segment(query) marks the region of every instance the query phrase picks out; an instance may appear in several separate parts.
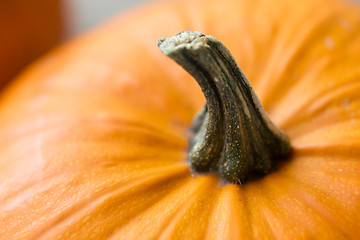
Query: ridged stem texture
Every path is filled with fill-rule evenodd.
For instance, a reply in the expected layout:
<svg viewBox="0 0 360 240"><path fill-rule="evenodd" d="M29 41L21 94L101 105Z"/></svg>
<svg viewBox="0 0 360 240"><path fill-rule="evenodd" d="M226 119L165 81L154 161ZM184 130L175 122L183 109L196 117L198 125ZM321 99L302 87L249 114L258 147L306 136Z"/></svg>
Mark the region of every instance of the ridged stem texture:
<svg viewBox="0 0 360 240"><path fill-rule="evenodd" d="M246 77L226 47L218 40L211 36L206 36L202 33L190 31L184 31L173 37L159 40L158 45L163 53L175 61L194 77L200 86L206 99L206 103L202 110L195 116L192 128L194 135L190 140L190 145L188 155L188 160L194 172L217 172L222 178L231 183L245 183L248 179L263 175L273 169L277 160L288 156L291 150L289 139L285 133L274 125L265 111Z"/></svg>

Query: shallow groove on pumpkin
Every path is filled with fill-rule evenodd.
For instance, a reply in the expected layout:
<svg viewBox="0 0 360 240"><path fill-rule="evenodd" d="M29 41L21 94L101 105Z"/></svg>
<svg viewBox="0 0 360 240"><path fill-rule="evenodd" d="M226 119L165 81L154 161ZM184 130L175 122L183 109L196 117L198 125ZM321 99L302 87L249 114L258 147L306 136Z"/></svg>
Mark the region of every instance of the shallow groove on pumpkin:
<svg viewBox="0 0 360 240"><path fill-rule="evenodd" d="M262 201L265 207L262 207L260 210L269 223L269 224L276 239L283 238L291 239L304 238L313 238L315 234L302 230L309 227L308 219L312 219L304 214L303 208L297 199L287 193L287 188L283 189L282 186L277 186L276 190L273 186L269 187L266 181L258 187L263 192L267 192L261 194ZM296 220L299 219L306 219L305 223L298 223ZM292 225L291 229L286 226ZM288 214L291 210L292 214Z"/></svg>
<svg viewBox="0 0 360 240"><path fill-rule="evenodd" d="M128 222L129 218L134 217L142 212L152 207L154 203L158 201L168 194L168 188L175 189L179 186L189 177L187 166L176 166L157 170L142 176L140 176L135 179L128 179L126 183L121 183L103 192L97 196L93 196L86 201L75 205L54 218L48 223L51 228L44 228L38 232L35 238L53 238L79 239L76 237L79 232L90 234L102 235L106 231L111 232ZM111 216L102 220L108 223L106 229L98 228L94 228L93 232L89 233L87 225L98 218L103 218L103 215L99 213L101 211L109 211ZM130 204L137 204L132 207L128 206L125 210L119 207L126 202ZM70 222L76 226L70 232L65 226ZM158 195L151 194L155 186L157 189ZM61 236L57 235L53 237L52 232L59 234L60 230ZM143 198L141 203L138 198ZM81 239L87 239L86 237Z"/></svg>
<svg viewBox="0 0 360 240"><path fill-rule="evenodd" d="M348 211L347 206L337 199L329 195L329 193L322 190L322 189L315 186L310 183L304 183L304 181L294 178L288 175L281 175L277 178L287 177L288 181L284 185L289 193L290 194L299 199L304 206L308 206L309 211L313 211L318 217L317 221L320 221L322 224L326 222L332 226L329 236L330 239L337 235L336 239L349 239L349 235L350 229L359 227L359 221L354 221L351 215L347 215ZM341 220L337 215L338 208L342 210L343 214ZM291 185L297 185L296 191ZM352 236L352 238L356 239L356 236ZM332 230L336 230L335 232Z"/></svg>
<svg viewBox="0 0 360 240"><path fill-rule="evenodd" d="M350 146L354 145L355 149L357 149L358 144L356 141L360 135L360 130L356 128L360 125L360 119L355 122L350 118L346 119L334 119L334 122L327 124L323 121L309 120L309 124L304 124L305 133L301 134L298 128L293 128L288 131L292 137L293 146L301 148L308 146L313 146L326 147L326 145L333 146L337 144L341 146ZM316 128L313 126L316 124L323 124L323 126ZM335 133L337 135L330 135ZM309 130L314 129L311 131Z"/></svg>
<svg viewBox="0 0 360 240"><path fill-rule="evenodd" d="M339 61L346 62L348 61L349 51L351 51L351 54L355 54L352 45L360 40L358 36L357 40L351 37L354 35L349 34L345 34L345 39L336 40L340 42L346 42L342 47L341 52L339 51L338 57L330 61L330 58L321 57L320 59L316 55L316 61L314 60L311 66L309 66L303 70L304 74L296 73L297 79L291 77L293 73L285 74L286 76L290 76L290 79L284 79L284 81L293 82L292 86L284 92L284 95L279 94L277 91L275 95L271 95L271 97L279 97L279 99L272 103L271 112L273 112L275 117L275 121L280 121L280 126L289 119L295 118L297 119L299 114L302 115L303 113L301 109L312 105L311 98L300 99L300 101L294 97L300 95L310 87L315 85L320 87L313 88L311 89L324 89L319 92L314 92L312 99L316 101L318 97L327 92L331 92L340 87L342 87L343 83L339 86L337 86L337 82L333 82L332 76L337 74L338 65L337 64ZM285 116L278 120L277 118L278 112L281 112L281 109L288 108L288 103L297 103L291 106ZM358 74L347 76L347 72L343 72L343 78L349 80L344 80L344 82L350 82L354 80ZM323 69L329 69L328 76L324 76ZM356 70L358 66L352 64L348 68ZM356 31L360 29L360 25L356 25ZM345 44L351 40L352 42ZM296 66L296 62L292 64ZM354 74L354 70L350 72ZM334 24L338 26L338 23ZM301 69L297 69L299 72ZM317 82L314 82L315 78ZM293 109L294 106L297 109ZM307 70L311 69L311 71Z"/></svg>
<svg viewBox="0 0 360 240"><path fill-rule="evenodd" d="M306 145L300 145L294 146L294 155L300 157L310 157L314 156L319 157L326 158L326 157L334 161L338 161L343 163L351 161L356 162L360 159L360 157L358 154L360 151L360 144L356 143L352 144L346 143L347 144L337 143L338 142L332 143L328 142L324 144L319 144L313 143Z"/></svg>
<svg viewBox="0 0 360 240"><path fill-rule="evenodd" d="M351 181L351 179L337 178L333 176L327 176L326 173L320 170L316 171L305 171L302 173L295 172L288 168L278 173L278 174L292 179L297 182L304 181L303 185L306 185L313 190L317 190L323 192L327 198L331 198L333 203L339 203L344 207L343 211L347 211L345 206L356 206L360 199L360 181L356 180ZM332 182L331 186L328 182ZM300 159L296 161L301 161Z"/></svg>
<svg viewBox="0 0 360 240"><path fill-rule="evenodd" d="M316 165L313 161L313 158L309 157L303 157L297 156L301 160L295 159L296 162L292 163L292 167L302 167L307 174L311 176L311 179L317 177L321 177L325 175L332 176L332 180L336 182L337 180L344 181L348 181L350 185L354 186L354 193L353 195L355 198L357 189L360 188L357 169L359 169L360 165L358 163L359 159L354 159L348 160L344 162L342 158L321 157L317 157L316 160L317 160ZM285 168L283 171L284 172L288 171Z"/></svg>
<svg viewBox="0 0 360 240"><path fill-rule="evenodd" d="M317 135L316 139L321 142L328 141L331 143L329 132L337 134L334 137L334 142L341 140L343 141L348 138L355 140L360 134L357 128L360 123L360 113L358 116L345 113L344 107L341 106L337 107L333 106L331 111L329 110L320 115L307 118L302 121L302 123L295 124L291 127L285 129L289 135L295 145L301 142L301 143L307 140L310 142L308 143L315 142L313 138ZM333 120L328 121L329 117ZM320 133L323 133L323 136L320 136Z"/></svg>
<svg viewBox="0 0 360 240"><path fill-rule="evenodd" d="M342 28L341 24L339 23L343 16L337 12L333 11L328 14L324 8L320 13L315 6L314 10L317 13L311 13L312 16L307 19L311 19L311 24L314 24L314 15L325 14L324 19L319 18L319 22L315 21L315 24L310 32L301 37L299 42L298 42L299 46L294 47L294 52L292 57L285 61L283 60L284 56L282 54L281 62L287 63L286 68L282 69L279 72L286 76L287 69L295 66L300 67L298 63L301 63L301 57L313 57L312 65L306 68L311 68L310 74L313 71L314 65L317 66L319 62L319 57L326 56L326 52L330 50L335 51L339 49L328 49L327 43L323 44L324 39L318 36L331 36L342 37L339 39L335 39L336 42L340 42L343 44L338 52L339 52L339 59L337 58L331 59L334 61L341 61L340 56L343 56L345 60L348 54L343 54L345 50L351 42L356 42L352 34L333 34L341 31L347 33L349 29ZM282 91L275 94L268 94L272 97L271 101L275 100L277 101L282 97L282 93L287 93L288 91L297 87L296 85L303 81L291 81L287 79L283 79L281 88L273 88L276 89L282 89ZM307 49L310 44L314 45L314 43L318 44L322 54L318 53L309 55L309 50L315 51L312 49ZM352 30L357 31L360 25L356 25ZM334 62L330 62L330 59L326 58L325 60L329 63L334 64ZM310 26L308 25L301 21L301 26ZM285 90L283 84L290 87L285 87ZM281 61L275 61L275 63L279 63ZM300 38L297 36L296 41ZM295 54L303 54L298 56ZM291 76L291 74L287 74L287 76ZM276 102L271 103L276 105ZM297 31L299 29L293 28Z"/></svg>
<svg viewBox="0 0 360 240"><path fill-rule="evenodd" d="M254 232L253 234L252 226L249 215L249 206L247 202L243 192L243 188L233 185L226 185L220 188L220 192L216 199L216 204L211 214L211 218L206 233L206 239L230 239L234 240L239 239L249 239L253 238Z"/></svg>
<svg viewBox="0 0 360 240"><path fill-rule="evenodd" d="M302 58L306 52L306 48L309 48L314 41L318 40L317 34L321 35L326 30L325 26L331 26L328 22L336 21L337 17L333 15L328 15L333 13L328 9L324 9L324 11L318 11L318 6L310 6L311 11L306 12L306 15L297 15L297 20L298 28L294 27L293 29L294 33L290 32L280 32L274 37L280 39L284 42L276 41L274 46L272 48L270 55L269 64L259 79L259 88L264 90L258 93L266 109L268 102L274 104L273 101L279 99L286 90L290 88L293 82L282 79L281 73L287 72L287 69L293 65L295 60ZM321 4L320 1L314 4ZM288 45L287 49L282 48ZM296 38L292 37L295 33ZM286 42L288 41L293 41L290 43ZM281 88L281 92L277 91ZM280 88L277 86L281 85Z"/></svg>
<svg viewBox="0 0 360 240"><path fill-rule="evenodd" d="M266 239L276 239L276 234L270 224L269 220L266 215L266 211L269 211L268 206L264 202L260 184L256 183L251 183L244 187L244 197L247 204L249 216L249 220L251 227L251 231L253 234L251 239L257 239L261 238Z"/></svg>
<svg viewBox="0 0 360 240"><path fill-rule="evenodd" d="M286 232L296 235L292 235L288 236L289 239L303 238L308 239L316 238L319 234L325 231L327 234L328 238L343 239L347 239L347 238L343 230L348 225L339 226L339 221L335 218L331 217L330 212L318 204L321 202L312 202L313 206L309 201L304 200L309 194L309 192L313 192L315 189L306 187L306 185L300 184L295 186L301 187L295 191L292 185L300 182L295 182L289 177L289 181L275 188L265 182L263 185L263 191L267 191L265 198L272 204L271 209L278 209L278 214L269 218L274 219L278 218L282 225L283 230L277 229L273 230L281 235L279 236L286 236ZM322 196L320 199L330 198L324 193L318 192ZM304 229L310 229L314 225L319 226L311 232ZM298 219L304 220L305 221L298 225ZM326 229L328 225L332 226L331 230ZM277 175L276 182L282 178ZM287 228L287 226L292 225L291 229ZM330 200L336 202L333 198ZM291 215L287 214L292 211ZM285 231L282 234L281 231Z"/></svg>
<svg viewBox="0 0 360 240"><path fill-rule="evenodd" d="M85 145L92 149L92 155L88 156L89 160L93 157L92 164L87 164L90 171L94 166L103 167L117 166L119 163L118 159L121 159L124 165L129 164L132 160L136 160L143 159L136 164L149 163L142 167L149 167L151 162L153 168L168 165L177 162L182 162L184 155L179 150L183 149L186 145L186 141L182 140L184 146L173 147L169 144L168 149L160 154L151 154L152 152L148 151L149 154L134 157L134 152L124 150L120 147L125 139L114 138L104 141L106 134L99 130L101 135L96 137L96 142L92 139L76 134L76 129L64 127L66 128L47 129L43 130L41 134L31 134L21 138L21 141L10 141L4 145L0 150L4 159L8 159L8 161L1 161L1 165L2 169L9 169L5 171L8 175L16 162L18 164L21 162L25 165L30 163L32 157L41 161L51 157L58 156L62 159L71 158L73 150L76 146L85 149ZM27 188L38 181L28 181L22 187L19 182L16 187L11 187L11 191ZM51 168L51 165L46 165L44 173L49 175L50 171L59 176L61 170ZM43 139L41 145L33 149L34 140L40 137ZM68 168L75 170L74 162L68 162ZM59 136L57 142L47 141L54 136ZM29 168L23 168L24 176L29 176L28 172ZM42 176L38 175L39 181L48 181ZM139 149L142 145L130 145L127 141L127 146L137 147ZM70 138L63 132L73 132ZM22 151L18 151L19 147L27 144L27 148L22 147ZM53 153L46 151L47 148L51 148ZM108 151L101 152L102 147ZM89 131L95 133L93 127ZM155 144L151 150L156 150ZM39 160L39 154L43 155ZM6 178L6 174L0 178ZM5 156L12 156L9 159ZM158 145L162 145L161 140ZM32 160L32 165L36 163ZM63 170L66 171L65 165ZM99 159L95 161L95 157ZM16 161L11 159L19 159Z"/></svg>
<svg viewBox="0 0 360 240"><path fill-rule="evenodd" d="M22 126L15 125L10 129L12 130L6 129L10 133L4 132L5 137L0 140L0 144L5 144L18 138L30 138L35 134L42 131L51 131L53 130L66 132L67 131L71 131L76 128L78 124L85 125L93 126L99 128L99 125L108 126L106 125L112 126L115 128L120 128L126 126L126 128L138 130L150 135L156 136L158 138L168 139L173 139L177 145L179 141L185 143L184 137L180 135L176 132L161 128L154 124L148 124L145 122L135 121L124 119L111 118L103 119L105 118L98 119L95 117L86 117L74 119L65 118L61 117L54 117L51 119L35 119L31 121L29 125L20 125ZM46 122L46 125L43 124ZM184 145L180 146L183 147Z"/></svg>
<svg viewBox="0 0 360 240"><path fill-rule="evenodd" d="M219 188L217 188L218 180L216 177L210 176L204 176L199 178L207 182L206 185L202 189L198 189L196 193L183 202L178 212L172 216L171 220L171 224L166 227L159 236L160 239L174 238L181 239L188 239L192 238L203 239L205 236L209 224L211 212L214 207L216 200L218 196Z"/></svg>
<svg viewBox="0 0 360 240"><path fill-rule="evenodd" d="M310 116L312 117L316 116L317 117L325 112L331 106L339 102L343 102L347 99L351 98L353 100L358 98L358 93L360 89L359 83L354 81L356 79L360 77L360 71L358 76L354 76L344 82L350 82L347 84L342 83L340 86L335 85L330 88L326 85L324 85L324 89L320 91L315 93L314 96L307 98L303 103L295 105L289 111L285 117L284 115L278 120L278 124L283 127L290 128L295 125L301 124L307 121ZM284 106L277 106L278 109L286 107L286 106L291 100L284 101ZM297 94L297 92L293 92L292 95ZM277 112L274 112L275 117Z"/></svg>
<svg viewBox="0 0 360 240"><path fill-rule="evenodd" d="M113 234L111 239L128 239L129 235L131 239L160 239L177 238L171 234L177 233L176 234L178 238L187 239L193 237L200 237L206 229L206 227L192 222L192 216L189 216L189 212L197 215L197 219L203 219L202 215L206 215L205 208L207 204L214 202L213 198L208 198L204 199L205 194L218 191L213 187L217 184L217 179L212 177L199 177L190 179L175 190L170 192L147 210L135 216L125 225L119 229ZM185 221L185 226L193 230L190 232L186 232L186 229L178 230L180 229L175 230L178 225L184 226L181 222ZM195 211L194 208L203 208L204 211Z"/></svg>

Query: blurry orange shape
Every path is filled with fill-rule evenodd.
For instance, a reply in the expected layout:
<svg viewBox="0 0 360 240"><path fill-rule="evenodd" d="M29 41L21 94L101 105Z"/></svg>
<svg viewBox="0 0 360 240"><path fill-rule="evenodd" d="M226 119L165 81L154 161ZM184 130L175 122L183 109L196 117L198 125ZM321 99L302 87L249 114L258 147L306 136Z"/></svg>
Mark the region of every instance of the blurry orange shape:
<svg viewBox="0 0 360 240"><path fill-rule="evenodd" d="M62 34L61 5L60 0L1 0L0 3L0 89L22 69L28 64L54 46L60 41Z"/></svg>

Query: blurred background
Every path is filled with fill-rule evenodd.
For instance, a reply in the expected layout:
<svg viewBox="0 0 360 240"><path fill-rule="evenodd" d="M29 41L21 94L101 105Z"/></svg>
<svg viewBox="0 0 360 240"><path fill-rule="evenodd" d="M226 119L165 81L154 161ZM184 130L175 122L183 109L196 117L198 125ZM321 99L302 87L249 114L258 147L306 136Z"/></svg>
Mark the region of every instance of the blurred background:
<svg viewBox="0 0 360 240"><path fill-rule="evenodd" d="M137 5L147 2L152 0L64 0L65 7L68 11L66 13L68 21L67 26L68 32L66 37L71 37L89 29L105 21L113 16Z"/></svg>
<svg viewBox="0 0 360 240"><path fill-rule="evenodd" d="M94 26L98 25L110 18L114 15L142 3L151 0L0 0L0 89L2 88L32 62L60 43L70 39Z"/></svg>
<svg viewBox="0 0 360 240"><path fill-rule="evenodd" d="M0 0L0 89L3 87L31 62L43 55L55 46L64 41L66 41L104 22L115 15L125 11L138 5L157 0ZM360 0L352 0L359 2Z"/></svg>

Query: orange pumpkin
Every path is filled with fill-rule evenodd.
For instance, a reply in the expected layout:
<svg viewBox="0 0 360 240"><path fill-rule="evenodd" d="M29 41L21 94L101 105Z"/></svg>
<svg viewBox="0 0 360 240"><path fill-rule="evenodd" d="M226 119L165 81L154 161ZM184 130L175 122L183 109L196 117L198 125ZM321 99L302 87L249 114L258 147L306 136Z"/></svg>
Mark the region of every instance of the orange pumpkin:
<svg viewBox="0 0 360 240"><path fill-rule="evenodd" d="M336 0L240 0L184 0L153 4L120 17L112 22L65 45L28 69L5 91L0 100L0 236L4 239L357 239L360 234L360 67L360 8L357 4ZM204 103L204 97L195 81L181 68L163 55L156 45L156 40L173 35L188 28L216 36L226 45L244 71L272 121L289 136L293 153L272 171L260 178L250 180L245 184L219 184L219 176L212 174L193 174L185 161L188 147L189 127L194 116Z"/></svg>
<svg viewBox="0 0 360 240"><path fill-rule="evenodd" d="M60 13L60 0L2 0L0 3L0 33L2 37L0 39L0 64L1 68L0 75L0 88L17 74L23 68L37 57L43 54L60 41L62 30L62 25Z"/></svg>

